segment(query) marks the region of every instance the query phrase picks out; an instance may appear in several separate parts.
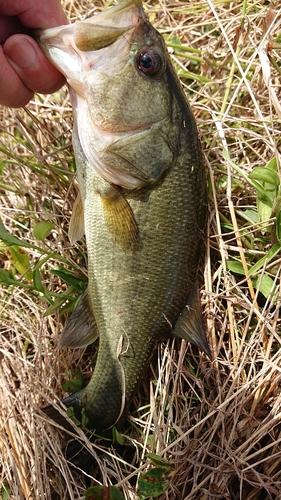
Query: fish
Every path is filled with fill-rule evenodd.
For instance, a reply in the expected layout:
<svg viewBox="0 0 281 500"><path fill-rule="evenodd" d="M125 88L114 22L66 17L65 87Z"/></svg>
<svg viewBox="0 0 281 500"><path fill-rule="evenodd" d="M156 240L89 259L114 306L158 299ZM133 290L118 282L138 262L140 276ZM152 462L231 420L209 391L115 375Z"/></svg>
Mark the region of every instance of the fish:
<svg viewBox="0 0 281 500"><path fill-rule="evenodd" d="M211 353L203 324L198 283L199 268L204 258L206 234L207 208L206 170L196 121L173 66L162 36L151 24L146 17L141 0L123 0L117 4L87 19L36 33L37 39L44 53L65 76L69 86L73 112L73 144L80 195L74 205L69 228L69 238L73 244L85 235L88 259L88 288L62 333L58 344L59 348L78 347L89 344L99 337L98 355L92 377L86 387L61 401L67 407L72 407L77 418L86 415L88 428L101 435L114 427L122 428L129 414L130 406L158 343L174 335L192 342L211 358ZM45 412L59 422L63 413L54 406Z"/></svg>

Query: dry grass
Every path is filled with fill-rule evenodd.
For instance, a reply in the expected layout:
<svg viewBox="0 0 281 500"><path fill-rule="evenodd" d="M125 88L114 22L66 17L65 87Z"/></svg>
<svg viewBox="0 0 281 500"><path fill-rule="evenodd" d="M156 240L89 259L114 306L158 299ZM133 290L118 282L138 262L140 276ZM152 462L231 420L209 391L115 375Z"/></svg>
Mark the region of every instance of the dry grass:
<svg viewBox="0 0 281 500"><path fill-rule="evenodd" d="M210 213L204 288L202 298L208 333L216 357L213 363L184 343L174 340L159 346L158 352L136 398L126 447L117 450L110 448L98 454L92 476L101 484L118 484L126 500L138 499L135 486L139 473L149 468L148 452L154 452L171 463L168 475L170 486L160 499L233 499L256 500L281 498L281 402L280 389L281 371L280 338L280 251L270 262L266 258L271 247L277 242L274 212L266 231L264 221L247 221L243 215L248 208L257 213L256 191L245 178L255 166L264 166L276 155L278 170L280 163L280 78L273 62L278 59L278 51L272 45L280 30L281 18L279 2L202 0L186 1L151 0L145 4L150 20L172 41L178 36L182 45L193 48L184 54L182 48L175 48L172 55L193 107L204 144L209 168ZM60 353L56 348L57 337L65 320L57 314L43 317L50 302L16 271L16 276L23 286L0 288L0 402L0 499L82 499L90 478L70 468L63 454L63 436L42 414L40 407L62 395L62 383L79 369L89 378L94 347ZM37 262L50 252L54 253L40 269L42 282L50 292L54 302L57 293L68 293L67 283L49 272L59 265L58 255L65 259L67 268L81 278L86 271L84 244L71 248L67 238L67 230L72 207L77 191L75 177L71 172L71 112L66 89L54 96L36 97L25 110L0 109L1 218L10 232L35 246L26 249L33 269ZM255 275L270 277L275 293L263 296L251 268L261 257L265 257ZM65 9L73 18L94 10L91 2L80 2L64 0ZM35 241L32 229L41 220L54 222L54 227L45 242ZM14 269L3 247L0 257L2 268ZM238 274L229 269L228 261L237 261L244 271ZM99 446L88 444L95 454ZM269 65L268 50L274 61ZM88 442L80 431L81 441Z"/></svg>

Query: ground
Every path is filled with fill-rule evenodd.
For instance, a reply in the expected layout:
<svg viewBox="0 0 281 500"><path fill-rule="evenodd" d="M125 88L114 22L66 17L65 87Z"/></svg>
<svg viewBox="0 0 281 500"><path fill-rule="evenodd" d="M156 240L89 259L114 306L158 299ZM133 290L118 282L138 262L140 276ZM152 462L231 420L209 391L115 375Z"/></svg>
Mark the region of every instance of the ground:
<svg viewBox="0 0 281 500"><path fill-rule="evenodd" d="M205 324L214 359L210 360L179 338L160 345L134 402L126 437L115 435L115 441L125 440L123 445L109 444L100 453L98 444L91 445L81 429L80 436L97 455L95 464L87 476L69 466L64 453L65 436L39 409L72 390L79 381L75 375L80 371L86 381L90 378L96 354L96 344L85 349L60 351L56 348L58 336L77 297L86 286L86 248L83 240L74 246L70 245L67 232L77 187L71 142L72 114L66 87L52 96L37 95L25 109L0 108L0 211L4 228L0 225L0 332L1 336L0 353L0 499L82 499L89 484L117 485L126 500L145 499L141 478L144 473L159 468L160 475L155 494L158 499L227 499L260 500L281 498L280 313L280 259L281 237L280 210L280 82L279 61L281 13L277 1L152 1L144 3L148 18L164 36L197 121L205 153L208 174L209 216L205 263L202 273L201 297ZM64 0L63 5L71 20L99 11L107 4Z"/></svg>

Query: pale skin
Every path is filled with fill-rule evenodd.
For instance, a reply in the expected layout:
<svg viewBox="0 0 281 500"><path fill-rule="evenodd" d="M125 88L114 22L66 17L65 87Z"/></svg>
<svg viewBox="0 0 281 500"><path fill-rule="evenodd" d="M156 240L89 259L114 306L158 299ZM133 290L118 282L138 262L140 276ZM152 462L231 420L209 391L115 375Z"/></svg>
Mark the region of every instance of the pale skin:
<svg viewBox="0 0 281 500"><path fill-rule="evenodd" d="M35 92L46 94L56 92L65 82L64 77L46 58L33 38L27 34L33 29L45 29L68 23L67 19L59 0L0 0L0 104L11 107L20 107L26 105L32 98Z"/></svg>

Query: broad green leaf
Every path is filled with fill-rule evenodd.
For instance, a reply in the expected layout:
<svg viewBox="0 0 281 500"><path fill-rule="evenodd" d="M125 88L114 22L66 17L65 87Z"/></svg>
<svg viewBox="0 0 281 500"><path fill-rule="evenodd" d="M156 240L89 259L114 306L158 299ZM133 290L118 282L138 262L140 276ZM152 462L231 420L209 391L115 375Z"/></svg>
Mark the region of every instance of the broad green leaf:
<svg viewBox="0 0 281 500"><path fill-rule="evenodd" d="M84 381L83 374L80 372L78 372L72 379L67 381L62 385L62 389L66 392L77 392L81 389L82 389L84 385Z"/></svg>
<svg viewBox="0 0 281 500"><path fill-rule="evenodd" d="M30 262L29 257L26 251L21 247L17 245L9 245L8 247L7 245L5 252L7 256L12 264L20 274L24 276L27 281L32 281L32 272L30 268Z"/></svg>
<svg viewBox="0 0 281 500"><path fill-rule="evenodd" d="M232 271L234 273L238 274L245 275L244 269L242 264L241 262L233 261L230 260L226 262L226 266L228 270Z"/></svg>
<svg viewBox="0 0 281 500"><path fill-rule="evenodd" d="M270 276L266 274L264 274L253 278L253 284L256 289L259 289L260 293L262 293L263 294L265 298L273 297L273 298L275 302L278 298L278 291L275 287L274 282Z"/></svg>
<svg viewBox="0 0 281 500"><path fill-rule="evenodd" d="M269 168L273 170L277 171L277 163L276 156L272 157L274 158L271 158L265 166L267 168Z"/></svg>
<svg viewBox="0 0 281 500"><path fill-rule="evenodd" d="M276 188L280 185L280 180L277 172L271 168L265 167L255 167L252 172L251 171L248 175L251 180L255 180L259 182L267 183L276 187Z"/></svg>
<svg viewBox="0 0 281 500"><path fill-rule="evenodd" d="M79 427L81 426L81 423L79 419L78 420L75 414L74 409L73 407L68 407L70 408L67 408L66 412L69 418Z"/></svg>
<svg viewBox="0 0 281 500"><path fill-rule="evenodd" d="M88 500L124 500L124 497L118 489L117 487L113 486L95 486L88 488L85 492L85 499Z"/></svg>
<svg viewBox="0 0 281 500"><path fill-rule="evenodd" d="M269 203L268 199L263 198L258 195L258 197L257 204L259 217L261 222L265 222L267 221L271 218L272 214L273 201ZM268 229L266 226L262 232L263 233Z"/></svg>
<svg viewBox="0 0 281 500"><path fill-rule="evenodd" d="M36 239L36 240L43 241L44 241L51 231L55 226L55 224L49 221L41 221L36 224L33 229L33 234Z"/></svg>
<svg viewBox="0 0 281 500"><path fill-rule="evenodd" d="M177 45L181 46L182 42L181 43L181 39L176 36L172 36L171 43Z"/></svg>
<svg viewBox="0 0 281 500"><path fill-rule="evenodd" d="M268 203L272 204L272 196L270 196L268 192L262 184L256 180L252 179L251 182L252 186L256 189L261 199L264 200L264 203L267 199Z"/></svg>
<svg viewBox="0 0 281 500"><path fill-rule="evenodd" d="M140 500L144 500L151 497L155 498L164 493L168 489L169 485L169 481L167 478L167 470L162 468L154 468L143 474L139 478L138 484L139 492L138 490Z"/></svg>
<svg viewBox="0 0 281 500"><path fill-rule="evenodd" d="M4 482L2 486L0 496L1 494L1 500L8 500L10 497L11 493L11 489L8 483Z"/></svg>
<svg viewBox="0 0 281 500"><path fill-rule="evenodd" d="M237 214L239 215L252 224L256 224L261 221L260 220L257 211L252 209L248 209L244 211L238 210L237 209Z"/></svg>
<svg viewBox="0 0 281 500"><path fill-rule="evenodd" d="M89 422L89 418L87 417L85 408L82 408L81 413L81 421L82 427L87 428L87 426Z"/></svg>

